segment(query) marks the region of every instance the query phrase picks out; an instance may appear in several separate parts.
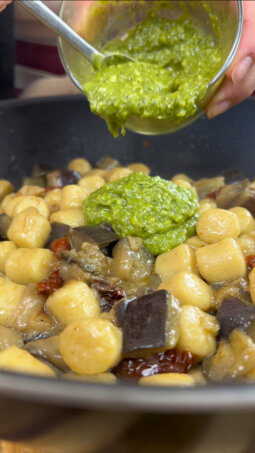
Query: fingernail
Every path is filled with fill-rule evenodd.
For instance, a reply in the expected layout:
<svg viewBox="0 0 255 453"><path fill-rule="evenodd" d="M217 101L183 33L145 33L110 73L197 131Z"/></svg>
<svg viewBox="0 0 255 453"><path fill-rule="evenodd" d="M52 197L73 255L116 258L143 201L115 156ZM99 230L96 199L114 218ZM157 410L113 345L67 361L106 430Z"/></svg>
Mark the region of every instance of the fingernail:
<svg viewBox="0 0 255 453"><path fill-rule="evenodd" d="M224 100L226 101L219 102L213 105L209 110L207 114L208 118L211 119L223 113L231 107L231 101L229 100Z"/></svg>
<svg viewBox="0 0 255 453"><path fill-rule="evenodd" d="M227 96L226 95L225 90L221 90L221 88L214 96L213 100L213 104L215 105L222 102L223 101L225 101Z"/></svg>
<svg viewBox="0 0 255 453"><path fill-rule="evenodd" d="M237 67L233 72L231 77L234 84L235 84L241 81L246 75L253 63L253 61L251 57L249 56L247 56L239 63Z"/></svg>

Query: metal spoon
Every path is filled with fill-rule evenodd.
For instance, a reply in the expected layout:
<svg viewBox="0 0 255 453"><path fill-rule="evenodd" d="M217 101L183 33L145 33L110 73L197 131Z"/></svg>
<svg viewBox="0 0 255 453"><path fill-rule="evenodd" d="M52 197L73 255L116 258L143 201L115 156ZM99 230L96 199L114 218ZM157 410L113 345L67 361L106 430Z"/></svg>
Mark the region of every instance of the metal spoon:
<svg viewBox="0 0 255 453"><path fill-rule="evenodd" d="M97 69L115 64L133 61L130 57L119 54L113 54L105 55L100 52L83 39L70 27L52 11L40 0L16 0L20 6L24 8L33 15L52 31L67 42L89 60L96 70Z"/></svg>

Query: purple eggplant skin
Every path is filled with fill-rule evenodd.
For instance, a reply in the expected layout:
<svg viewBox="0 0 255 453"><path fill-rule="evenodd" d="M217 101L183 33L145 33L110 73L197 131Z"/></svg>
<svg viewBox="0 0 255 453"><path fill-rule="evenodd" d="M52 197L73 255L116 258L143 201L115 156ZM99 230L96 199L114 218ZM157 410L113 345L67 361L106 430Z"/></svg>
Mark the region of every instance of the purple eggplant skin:
<svg viewBox="0 0 255 453"><path fill-rule="evenodd" d="M113 308L118 327L123 327L126 311L129 303L130 303L137 299L136 297L131 297L133 298L126 298L121 300L115 304L114 309Z"/></svg>
<svg viewBox="0 0 255 453"><path fill-rule="evenodd" d="M70 226L63 223L56 222L52 222L54 223L51 223L51 232L47 241L46 246L47 247L49 247L51 243L60 238L65 237L66 237L71 228Z"/></svg>
<svg viewBox="0 0 255 453"><path fill-rule="evenodd" d="M83 243L88 242L101 248L104 248L115 244L120 238L113 232L111 228L109 228L108 224L101 224L99 225L89 226L77 227L73 229L70 227L67 229L64 235L70 240L71 246L73 248L77 251L80 251Z"/></svg>
<svg viewBox="0 0 255 453"><path fill-rule="evenodd" d="M166 337L168 318L168 314L169 292L164 290L160 290L138 298L128 304L124 317L123 328L123 355L129 354L135 351L144 350L148 350L156 348L163 348L166 343Z"/></svg>
<svg viewBox="0 0 255 453"><path fill-rule="evenodd" d="M255 191L253 188L247 187L242 196L237 200L237 204L235 205L243 207L250 211L250 212L254 217L255 215Z"/></svg>
<svg viewBox="0 0 255 453"><path fill-rule="evenodd" d="M231 168L226 170L221 174L224 178L226 186L227 185L235 184L240 182L241 181L246 179L246 175L240 170L236 168Z"/></svg>
<svg viewBox="0 0 255 453"><path fill-rule="evenodd" d="M7 232L11 223L11 219L5 214L0 214L0 241L4 241L8 239L7 236Z"/></svg>
<svg viewBox="0 0 255 453"><path fill-rule="evenodd" d="M32 177L37 177L44 176L51 172L55 170L55 168L49 165L37 164L36 164L33 169L32 173Z"/></svg>
<svg viewBox="0 0 255 453"><path fill-rule="evenodd" d="M217 319L220 326L219 337L224 338L228 338L231 332L236 328L241 330L246 331L247 329L255 319L255 307L252 303L246 302L235 297L229 296L223 300L219 310L217 314Z"/></svg>
<svg viewBox="0 0 255 453"><path fill-rule="evenodd" d="M67 185L69 185L76 184L81 178L81 174L76 171L59 169L57 170L56 170L46 174L46 186L49 187L63 187Z"/></svg>
<svg viewBox="0 0 255 453"><path fill-rule="evenodd" d="M117 167L119 167L121 166L118 160L114 159L109 156L103 156L96 164L96 168L101 169L107 171Z"/></svg>
<svg viewBox="0 0 255 453"><path fill-rule="evenodd" d="M80 251L83 243L88 242L96 245L101 248L112 246L120 239L113 231L110 224L104 223L99 225L91 226L78 227L74 229L67 225L62 223L56 222L51 223L52 230L46 245L48 245L57 239L64 237L66 237L70 240L71 248L75 249L76 251Z"/></svg>
<svg viewBox="0 0 255 453"><path fill-rule="evenodd" d="M244 179L234 184L230 184L223 186L219 193L217 194L216 199L217 207L224 209L229 209L232 207L236 206L240 206L239 201L240 200L249 184L249 180L248 179Z"/></svg>
<svg viewBox="0 0 255 453"><path fill-rule="evenodd" d="M85 242L90 242L97 245L101 248L106 247L117 242L119 238L114 232L110 224L106 223L103 223L98 225L77 227L73 229L75 232L80 234L80 238ZM70 236L69 238L72 244L72 239Z"/></svg>
<svg viewBox="0 0 255 453"><path fill-rule="evenodd" d="M229 209L236 206L240 206L245 208L250 211L250 213L255 217L255 191L252 184L249 184L248 178L241 181L223 186L223 187L216 197L216 202L218 207L224 209Z"/></svg>

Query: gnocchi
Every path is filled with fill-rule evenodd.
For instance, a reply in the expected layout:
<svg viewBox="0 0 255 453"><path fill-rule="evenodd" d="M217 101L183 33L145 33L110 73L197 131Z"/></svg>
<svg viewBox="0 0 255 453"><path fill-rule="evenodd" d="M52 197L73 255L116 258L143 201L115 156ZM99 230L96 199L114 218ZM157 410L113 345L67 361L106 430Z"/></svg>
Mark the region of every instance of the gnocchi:
<svg viewBox="0 0 255 453"><path fill-rule="evenodd" d="M124 167L115 159L107 157L100 160L95 168L83 157L78 157L68 164L67 169L51 171L45 175L45 187L37 186L41 181L32 180L33 185L29 185L29 177L17 192L9 181L0 179L0 369L51 377L59 375L63 378L96 383L117 384L120 379L131 379L143 386L188 387L204 385L209 381L236 380L255 381L255 222L246 190L234 201L225 198L237 190L234 183L230 188L224 176L196 181L183 174L174 175L171 180L176 190L196 197L194 224L190 226L188 218L183 224L179 224L180 216L169 221L174 231L186 226L188 233L178 245L166 248L162 254L149 251L147 237L116 234L117 230L106 215L104 221L93 224L83 212L84 202L107 184L115 184L127 177L148 177L151 169L144 163L136 162ZM137 222L136 211L130 222ZM246 187L252 192L254 182Z"/></svg>

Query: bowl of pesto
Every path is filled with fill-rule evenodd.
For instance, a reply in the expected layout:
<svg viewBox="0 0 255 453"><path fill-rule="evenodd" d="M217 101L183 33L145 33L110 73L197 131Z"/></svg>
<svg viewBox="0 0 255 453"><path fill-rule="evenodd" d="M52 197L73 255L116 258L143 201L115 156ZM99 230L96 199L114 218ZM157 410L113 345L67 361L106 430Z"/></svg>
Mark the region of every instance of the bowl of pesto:
<svg viewBox="0 0 255 453"><path fill-rule="evenodd" d="M135 132L150 135L156 135L173 132L188 125L201 115L204 107L221 82L236 53L241 38L243 19L243 9L241 0L228 2L222 1L142 1L113 1L71 2L63 0L59 15L86 40L106 54L119 53L130 57L135 61L116 64L95 70L89 62L67 44L59 39L59 52L66 71L74 82L85 95L90 103L91 111L105 120L110 132L116 137L120 132L124 134L126 128Z"/></svg>

